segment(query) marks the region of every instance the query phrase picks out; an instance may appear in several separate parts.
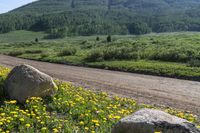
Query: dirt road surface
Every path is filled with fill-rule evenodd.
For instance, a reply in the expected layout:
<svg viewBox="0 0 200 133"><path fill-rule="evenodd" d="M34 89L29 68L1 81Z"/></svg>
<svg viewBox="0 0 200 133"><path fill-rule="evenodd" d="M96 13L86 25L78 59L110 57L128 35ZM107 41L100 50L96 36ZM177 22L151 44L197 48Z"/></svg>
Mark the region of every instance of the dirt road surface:
<svg viewBox="0 0 200 133"><path fill-rule="evenodd" d="M145 75L113 71L97 69L72 66L56 64L34 61L16 58L3 55L0 55L0 65L6 66L11 68L17 65L25 63L31 65L35 67L41 71L61 80L73 82L74 84L83 86L87 88L104 91L113 94L136 99L140 103L144 103L159 106L163 105L169 107L177 108L182 110L189 111L199 116L200 116L200 82L183 80L161 77Z"/></svg>

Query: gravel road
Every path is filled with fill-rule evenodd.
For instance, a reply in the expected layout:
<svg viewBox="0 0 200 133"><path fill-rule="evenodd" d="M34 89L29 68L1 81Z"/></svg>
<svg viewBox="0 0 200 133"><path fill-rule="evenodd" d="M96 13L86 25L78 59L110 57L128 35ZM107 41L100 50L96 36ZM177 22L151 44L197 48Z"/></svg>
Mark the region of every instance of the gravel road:
<svg viewBox="0 0 200 133"><path fill-rule="evenodd" d="M189 111L199 116L200 116L200 82L183 80L154 76L145 75L130 73L113 71L98 69L81 67L64 65L48 63L16 58L3 55L0 55L0 65L12 68L14 66L25 63L31 65L44 72L54 77L65 81L69 81L75 83L73 84L80 85L92 89L105 91L109 93L114 95L118 95L122 96L136 99L140 103L144 103L153 105L158 106L163 106L172 107L184 110Z"/></svg>

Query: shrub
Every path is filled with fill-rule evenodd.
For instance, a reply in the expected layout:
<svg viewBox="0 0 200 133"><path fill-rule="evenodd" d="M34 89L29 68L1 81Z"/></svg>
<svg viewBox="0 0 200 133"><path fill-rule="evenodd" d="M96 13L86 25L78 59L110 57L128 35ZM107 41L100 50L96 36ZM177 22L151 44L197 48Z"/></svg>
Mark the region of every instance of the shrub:
<svg viewBox="0 0 200 133"><path fill-rule="evenodd" d="M25 52L19 51L12 51L8 53L8 55L13 56L19 56L23 54Z"/></svg>
<svg viewBox="0 0 200 133"><path fill-rule="evenodd" d="M85 41L82 41L81 44L86 44L87 43L86 39Z"/></svg>
<svg viewBox="0 0 200 133"><path fill-rule="evenodd" d="M88 54L86 59L89 61L93 62L96 61L109 60L113 60L120 59L118 60L126 59L124 60L133 59L138 59L138 54L136 52L132 52L132 49L124 47L117 48L115 47L107 47L109 48L100 49L96 49L92 51Z"/></svg>
<svg viewBox="0 0 200 133"><path fill-rule="evenodd" d="M193 67L200 67L200 60L198 59L190 59L192 60L188 61L187 65L188 63L188 66Z"/></svg>
<svg viewBox="0 0 200 133"><path fill-rule="evenodd" d="M97 49L92 51L87 55L86 60L90 62L101 61L105 58L103 57L104 55L103 51L99 49Z"/></svg>
<svg viewBox="0 0 200 133"><path fill-rule="evenodd" d="M59 53L58 52L58 56L66 56L75 55L77 51L76 48L72 47L67 47L69 48L66 48Z"/></svg>
<svg viewBox="0 0 200 133"><path fill-rule="evenodd" d="M104 60L110 60L121 59L119 60L124 59L133 59L132 55L134 55L130 53L133 51L129 48L123 47L118 48L114 47L110 47L106 49L104 49ZM135 57L134 58L135 60Z"/></svg>
<svg viewBox="0 0 200 133"><path fill-rule="evenodd" d="M39 56L41 56L41 58L45 58L49 56L49 54L47 53L43 53Z"/></svg>
<svg viewBox="0 0 200 133"><path fill-rule="evenodd" d="M35 41L36 43L40 41L39 40L38 38L35 38Z"/></svg>
<svg viewBox="0 0 200 133"><path fill-rule="evenodd" d="M96 37L96 41L99 41L101 39L98 37Z"/></svg>
<svg viewBox="0 0 200 133"><path fill-rule="evenodd" d="M168 49L170 50L159 51L155 52L152 56L151 59L156 60L166 61L177 62L185 62L187 61L189 57L183 52L179 50L173 49Z"/></svg>
<svg viewBox="0 0 200 133"><path fill-rule="evenodd" d="M38 54L44 52L41 50L34 49L32 50L26 50L25 53L30 54Z"/></svg>
<svg viewBox="0 0 200 133"><path fill-rule="evenodd" d="M107 42L111 42L112 40L111 35L108 35L107 40Z"/></svg>

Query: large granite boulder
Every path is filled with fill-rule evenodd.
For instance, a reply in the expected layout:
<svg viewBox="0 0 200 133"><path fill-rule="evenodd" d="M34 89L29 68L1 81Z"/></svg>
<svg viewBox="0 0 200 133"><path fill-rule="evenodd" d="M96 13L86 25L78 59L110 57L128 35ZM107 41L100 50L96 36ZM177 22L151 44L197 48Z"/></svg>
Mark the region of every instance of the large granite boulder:
<svg viewBox="0 0 200 133"><path fill-rule="evenodd" d="M114 127L112 131L112 133L152 133L156 132L169 133L200 133L200 130L199 130L191 123L185 120L161 111L152 109L143 109L131 115L121 119Z"/></svg>
<svg viewBox="0 0 200 133"><path fill-rule="evenodd" d="M12 99L16 99L18 102L23 103L25 102L28 97L43 97L53 95L51 94L55 93L57 87L56 86L51 77L46 74L43 73L31 66L27 65L19 65L21 66L16 66L9 74L6 80L5 85L5 91L8 96Z"/></svg>

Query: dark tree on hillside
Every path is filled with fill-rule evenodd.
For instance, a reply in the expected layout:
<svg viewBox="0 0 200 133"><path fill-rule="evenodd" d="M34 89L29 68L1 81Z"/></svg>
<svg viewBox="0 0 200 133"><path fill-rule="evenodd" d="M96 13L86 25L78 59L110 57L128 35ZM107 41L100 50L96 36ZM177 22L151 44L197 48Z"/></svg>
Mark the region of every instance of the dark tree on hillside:
<svg viewBox="0 0 200 133"><path fill-rule="evenodd" d="M101 39L98 37L97 36L96 41L99 41Z"/></svg>
<svg viewBox="0 0 200 133"><path fill-rule="evenodd" d="M112 40L111 35L108 35L107 40L107 42L111 42Z"/></svg>
<svg viewBox="0 0 200 133"><path fill-rule="evenodd" d="M111 8L112 0L108 0L108 8L110 11Z"/></svg>
<svg viewBox="0 0 200 133"><path fill-rule="evenodd" d="M39 42L39 39L37 38L35 38L35 42Z"/></svg>
<svg viewBox="0 0 200 133"><path fill-rule="evenodd" d="M72 0L71 3L71 8L75 8L75 0Z"/></svg>

